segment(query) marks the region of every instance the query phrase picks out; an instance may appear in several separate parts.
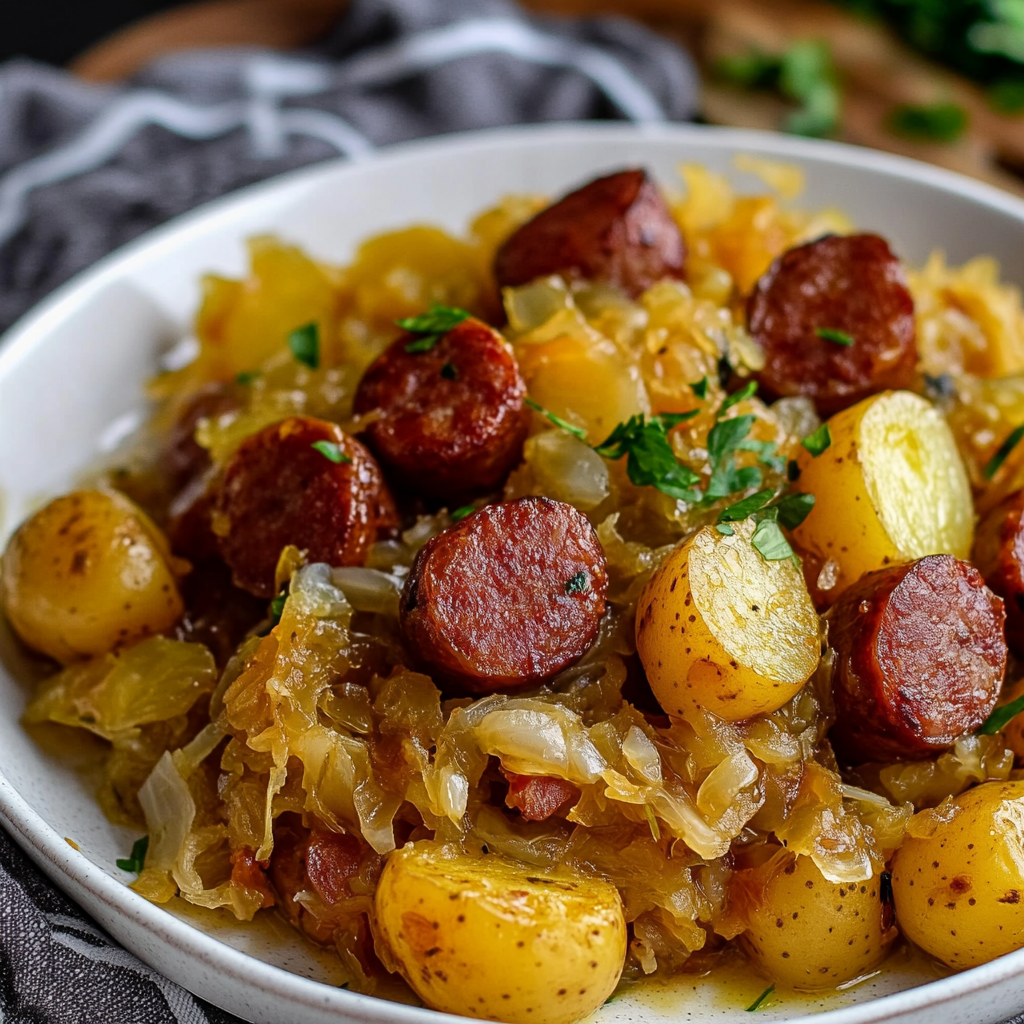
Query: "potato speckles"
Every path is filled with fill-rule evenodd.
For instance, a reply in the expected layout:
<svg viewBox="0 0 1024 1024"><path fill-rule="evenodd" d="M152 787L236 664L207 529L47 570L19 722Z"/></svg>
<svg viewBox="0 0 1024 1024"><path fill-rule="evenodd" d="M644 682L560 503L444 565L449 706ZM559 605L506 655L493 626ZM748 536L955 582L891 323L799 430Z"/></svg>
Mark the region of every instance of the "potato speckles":
<svg viewBox="0 0 1024 1024"><path fill-rule="evenodd" d="M545 1024L568 1024L590 1014L607 999L617 984L625 956L626 930L619 894L609 883L564 872L540 875L532 868L494 854L475 859L433 842L417 842L391 854L376 892L377 931L389 966L400 971L427 1005L441 1011L519 1024L527 1020Z"/></svg>
<svg viewBox="0 0 1024 1024"><path fill-rule="evenodd" d="M752 960L776 983L798 989L830 988L869 971L883 959L898 932L884 920L884 909L875 880L864 886L831 883L823 877L811 859L781 851L763 867L739 874L734 893L744 910L748 928L740 940ZM785 916L778 916L777 908L787 908Z"/></svg>
<svg viewBox="0 0 1024 1024"><path fill-rule="evenodd" d="M986 782L934 810L921 812L911 821L907 837L893 859L893 895L902 932L929 953L955 969L971 968L1024 946L1024 905L1020 902L1024 884L1024 782Z"/></svg>
<svg viewBox="0 0 1024 1024"><path fill-rule="evenodd" d="M778 709L798 691L817 666L820 656L819 623L800 572L790 561L766 561L750 542L756 524L744 522L735 524L731 537L706 527L670 554L648 583L638 606L643 609L636 630L637 647L656 698L668 714L685 718L690 710L704 708L731 722Z"/></svg>

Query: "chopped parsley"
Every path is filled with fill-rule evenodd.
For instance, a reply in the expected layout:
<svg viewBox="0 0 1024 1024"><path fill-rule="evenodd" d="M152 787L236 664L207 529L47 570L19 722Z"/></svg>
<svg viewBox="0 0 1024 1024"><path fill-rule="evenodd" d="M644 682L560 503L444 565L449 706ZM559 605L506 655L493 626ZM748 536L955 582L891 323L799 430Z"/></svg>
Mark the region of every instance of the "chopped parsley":
<svg viewBox="0 0 1024 1024"><path fill-rule="evenodd" d="M564 591L566 595L586 592L589 588L589 576L585 570L581 570L568 579L564 585Z"/></svg>
<svg viewBox="0 0 1024 1024"><path fill-rule="evenodd" d="M680 423L698 414L698 409L683 413L668 413L647 417L641 413L616 426L612 432L601 444L593 446L598 455L613 461L627 457L627 475L635 486L653 486L671 497L689 502L700 501L700 492L694 488L700 481L700 476L677 460L667 438L667 432Z"/></svg>
<svg viewBox="0 0 1024 1024"><path fill-rule="evenodd" d="M894 134L910 139L928 142L951 143L961 138L968 126L969 119L966 110L957 103L945 101L932 104L921 105L905 104L894 107L888 119L888 127Z"/></svg>
<svg viewBox="0 0 1024 1024"><path fill-rule="evenodd" d="M703 497L704 504L710 504L719 499L737 492L760 486L762 479L761 470L755 466L739 468L735 463L735 453L745 448L747 436L755 419L753 415L747 414L730 419L718 421L708 434L707 444L709 460L712 468L712 475Z"/></svg>
<svg viewBox="0 0 1024 1024"><path fill-rule="evenodd" d="M691 389L696 396L702 400L706 398L709 385L708 377L705 375L701 380L690 384Z"/></svg>
<svg viewBox="0 0 1024 1024"><path fill-rule="evenodd" d="M586 441L586 432L585 430L570 423L553 413L547 410L531 398L528 397L523 400L527 406L542 415L555 425L570 432L581 440Z"/></svg>
<svg viewBox="0 0 1024 1024"><path fill-rule="evenodd" d="M269 613L271 628L277 626L280 621L288 595L286 588L270 602Z"/></svg>
<svg viewBox="0 0 1024 1024"><path fill-rule="evenodd" d="M728 507L721 512L718 518L718 524L741 521L763 508L774 496L774 492L770 490L762 490Z"/></svg>
<svg viewBox="0 0 1024 1024"><path fill-rule="evenodd" d="M748 1007L746 1008L747 1012L752 1012L771 1004L766 1002L773 993L776 985L772 984Z"/></svg>
<svg viewBox="0 0 1024 1024"><path fill-rule="evenodd" d="M235 378L236 383L243 385L248 385L252 383L262 375L262 371L257 370L251 371L243 371L238 373Z"/></svg>
<svg viewBox="0 0 1024 1024"><path fill-rule="evenodd" d="M311 447L317 451L334 464L351 464L352 458L341 450L340 446L335 442L324 440L312 442Z"/></svg>
<svg viewBox="0 0 1024 1024"><path fill-rule="evenodd" d="M811 494L795 493L773 500L774 491L762 490L724 509L720 514L716 525L719 532L726 535L735 533L730 524L752 517L757 524L750 542L766 561L776 561L793 557L794 553L780 527L794 529L802 523L813 507L815 498Z"/></svg>
<svg viewBox="0 0 1024 1024"><path fill-rule="evenodd" d="M441 367L440 374L443 378L454 381L458 378L458 370L451 362L447 362Z"/></svg>
<svg viewBox="0 0 1024 1024"><path fill-rule="evenodd" d="M453 523L458 523L472 514L476 511L475 505L470 504L458 508L450 512L449 517Z"/></svg>
<svg viewBox="0 0 1024 1024"><path fill-rule="evenodd" d="M846 332L834 328L822 327L815 330L816 336L821 339L839 345L846 347L851 347L854 343L854 338Z"/></svg>
<svg viewBox="0 0 1024 1024"><path fill-rule="evenodd" d="M801 445L815 458L819 456L831 446L831 437L829 428L827 423L823 423L818 428L801 441Z"/></svg>
<svg viewBox="0 0 1024 1024"><path fill-rule="evenodd" d="M729 409L743 401L753 397L757 390L757 383L754 381L749 381L743 388L727 397L717 412L720 417Z"/></svg>
<svg viewBox="0 0 1024 1024"><path fill-rule="evenodd" d="M134 842L129 859L116 859L116 866L123 871L140 874L144 867L149 845L149 838L147 834Z"/></svg>
<svg viewBox="0 0 1024 1024"><path fill-rule="evenodd" d="M315 321L293 330L288 337L288 346L297 361L314 370L319 368L320 360L319 326Z"/></svg>
<svg viewBox="0 0 1024 1024"><path fill-rule="evenodd" d="M977 729L977 733L983 735L991 735L999 732L1014 718L1024 710L1024 695L1010 702L994 709L990 715L981 726Z"/></svg>
<svg viewBox="0 0 1024 1024"><path fill-rule="evenodd" d="M395 321L397 325L407 332L418 336L415 340L405 345L405 351L412 354L428 352L436 345L447 332L471 317L469 312L456 307L448 307L435 303L428 312L420 315Z"/></svg>
<svg viewBox="0 0 1024 1024"><path fill-rule="evenodd" d="M1013 430L985 466L982 474L986 480L991 480L996 474L1011 453L1024 437L1024 423Z"/></svg>

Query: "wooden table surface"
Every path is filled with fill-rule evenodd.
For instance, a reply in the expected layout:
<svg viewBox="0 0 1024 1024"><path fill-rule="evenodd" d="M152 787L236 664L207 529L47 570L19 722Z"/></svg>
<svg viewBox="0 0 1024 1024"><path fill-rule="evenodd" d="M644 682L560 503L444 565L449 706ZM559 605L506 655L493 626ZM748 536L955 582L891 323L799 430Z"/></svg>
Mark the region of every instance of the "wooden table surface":
<svg viewBox="0 0 1024 1024"><path fill-rule="evenodd" d="M980 89L966 80L917 56L881 27L856 18L823 0L525 0L526 7L552 14L628 13L686 46L706 71L718 57L757 50L777 54L797 39L814 39L828 42L844 91L839 139L911 156L965 173L1024 195L1024 118L1002 116L990 110ZM225 45L264 45L284 50L302 47L327 31L344 7L346 0L210 0L173 9L124 29L79 57L71 68L83 77L95 81L115 81L134 72L154 56L183 48ZM781 98L727 87L705 74L702 111L709 122L745 127L778 128L788 108ZM887 116L899 103L925 104L953 100L969 114L969 128L954 144L914 142L893 135L886 126Z"/></svg>

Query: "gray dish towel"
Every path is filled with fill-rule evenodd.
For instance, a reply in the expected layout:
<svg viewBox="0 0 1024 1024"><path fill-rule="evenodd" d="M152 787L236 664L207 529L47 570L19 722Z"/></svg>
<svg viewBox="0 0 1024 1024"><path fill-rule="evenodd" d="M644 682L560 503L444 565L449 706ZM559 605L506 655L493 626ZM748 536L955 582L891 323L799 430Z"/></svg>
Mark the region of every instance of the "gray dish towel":
<svg viewBox="0 0 1024 1024"><path fill-rule="evenodd" d="M686 120L696 111L697 87L694 70L685 52L635 23L615 18L568 21L527 17L508 0L355 0L326 42L298 56L248 49L189 52L162 59L123 85L97 88L53 69L17 60L0 67L0 330L8 326L57 285L108 252L174 215L253 181L340 155L359 158L381 145L424 136L508 124L581 119ZM238 1019L191 996L120 948L38 873L11 840L0 830L0 1022L14 1024L235 1024Z"/></svg>

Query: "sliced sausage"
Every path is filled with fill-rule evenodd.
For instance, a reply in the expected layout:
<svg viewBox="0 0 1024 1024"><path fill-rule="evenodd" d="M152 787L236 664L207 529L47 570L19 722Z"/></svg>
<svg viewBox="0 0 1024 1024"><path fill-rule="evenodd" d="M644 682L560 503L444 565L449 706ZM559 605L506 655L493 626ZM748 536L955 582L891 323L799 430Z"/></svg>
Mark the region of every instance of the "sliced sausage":
<svg viewBox="0 0 1024 1024"><path fill-rule="evenodd" d="M989 590L976 568L950 555L931 555L912 563L869 573L847 590L828 613L829 641L833 649L832 686L837 719L829 735L839 759L851 763L925 758L950 746L957 738L978 728L992 710L999 695L1006 665L1003 601Z"/></svg>
<svg viewBox="0 0 1024 1024"><path fill-rule="evenodd" d="M380 416L366 428L366 440L396 482L418 494L453 502L500 487L509 471L518 463L528 428L528 410L524 407L525 387L509 345L491 328L472 317L453 328L427 351L406 351L414 337L408 335L395 342L369 367L357 390L354 406L357 415L379 410Z"/></svg>
<svg viewBox="0 0 1024 1024"><path fill-rule="evenodd" d="M523 285L540 277L559 274L567 278L611 283L634 298L663 278L682 278L685 253L683 238L657 186L638 168L596 179L540 212L505 241L496 254L494 270L499 287Z"/></svg>
<svg viewBox="0 0 1024 1024"><path fill-rule="evenodd" d="M306 552L307 559L337 566L363 565L380 526L381 508L391 508L378 465L365 447L331 422L305 417L292 417L267 427L243 442L227 465L213 521L221 555L230 568L236 585L262 598L274 597L274 574L283 547L293 544ZM343 462L337 463L312 445L321 442L336 446Z"/></svg>
<svg viewBox="0 0 1024 1024"><path fill-rule="evenodd" d="M163 454L163 464L177 488L183 487L196 477L201 475L211 466L209 454L195 439L195 432L201 420L214 418L237 410L241 404L237 389L231 385L222 383L213 383L205 386L186 402L167 434Z"/></svg>
<svg viewBox="0 0 1024 1024"><path fill-rule="evenodd" d="M988 513L979 525L975 540L974 563L984 577L988 586L1006 602L1006 637L1009 648L1020 658L1024 658L1024 490L1013 493Z"/></svg>
<svg viewBox="0 0 1024 1024"><path fill-rule="evenodd" d="M419 553L405 586L401 608L402 629L409 647L438 679L479 694L540 684L578 660L594 642L605 607L607 568L603 550L589 521L572 506L545 498L529 497L487 506L429 541Z"/></svg>
<svg viewBox="0 0 1024 1024"><path fill-rule="evenodd" d="M506 806L518 810L523 819L529 821L542 821L554 816L561 816L580 800L581 792L577 786L561 778L550 776L530 776L513 773L502 768L502 773L509 782L509 790L505 800Z"/></svg>
<svg viewBox="0 0 1024 1024"><path fill-rule="evenodd" d="M747 303L748 330L764 352L766 363L757 378L763 390L773 397L804 395L813 399L821 412L828 416L880 390L908 388L917 362L914 305L901 264L884 239L872 233L848 236L827 236L783 253L760 279ZM844 336L853 342L844 345Z"/></svg>
<svg viewBox="0 0 1024 1024"><path fill-rule="evenodd" d="M249 847L243 847L231 853L230 860L232 866L231 877L231 882L260 893L262 898L261 909L275 906L275 897L269 885L266 873L268 862L256 861L254 851Z"/></svg>

